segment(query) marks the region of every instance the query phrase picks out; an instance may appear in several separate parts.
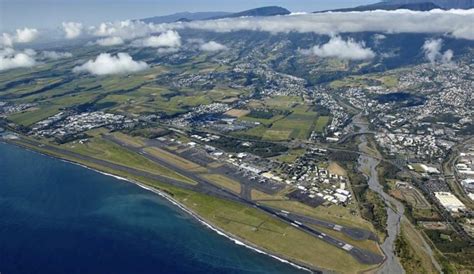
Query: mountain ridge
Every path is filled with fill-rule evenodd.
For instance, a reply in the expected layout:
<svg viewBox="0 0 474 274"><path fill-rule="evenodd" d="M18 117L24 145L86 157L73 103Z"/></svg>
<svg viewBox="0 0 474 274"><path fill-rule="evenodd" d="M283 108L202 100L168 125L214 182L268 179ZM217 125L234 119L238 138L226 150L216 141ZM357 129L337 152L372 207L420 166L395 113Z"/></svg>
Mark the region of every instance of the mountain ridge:
<svg viewBox="0 0 474 274"><path fill-rule="evenodd" d="M212 20L228 18L246 17L269 16L283 15L287 15L291 13L290 11L282 7L276 6L266 6L262 7L231 13L233 12L193 12L181 12L168 15L161 16L157 16L141 19L139 20L149 23L153 23L157 24L161 23L184 22L194 21L199 20Z"/></svg>

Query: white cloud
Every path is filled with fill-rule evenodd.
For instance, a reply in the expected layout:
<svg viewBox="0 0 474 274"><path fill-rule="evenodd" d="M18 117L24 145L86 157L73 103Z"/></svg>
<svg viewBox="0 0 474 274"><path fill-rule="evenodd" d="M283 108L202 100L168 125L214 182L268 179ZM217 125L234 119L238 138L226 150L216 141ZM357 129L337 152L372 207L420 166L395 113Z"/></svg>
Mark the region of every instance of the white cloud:
<svg viewBox="0 0 474 274"><path fill-rule="evenodd" d="M203 43L200 47L201 50L206 51L212 52L217 51L227 50L227 48L225 45L218 43L214 41L210 41L206 43Z"/></svg>
<svg viewBox="0 0 474 274"><path fill-rule="evenodd" d="M31 28L26 28L26 27L22 29L16 29L15 33L14 34L6 33L2 33L1 37L0 38L0 47L12 47L16 43L28 43L34 41L39 35L39 33L37 29Z"/></svg>
<svg viewBox="0 0 474 274"><path fill-rule="evenodd" d="M138 47L151 47L158 48L162 47L175 48L179 48L181 45L181 38L178 32L170 30L169 30L157 36L152 36L134 41L131 45Z"/></svg>
<svg viewBox="0 0 474 274"><path fill-rule="evenodd" d="M0 49L0 71L16 68L23 68L35 66L36 62L34 58L35 52L31 50L26 50L22 52L18 52L10 48Z"/></svg>
<svg viewBox="0 0 474 274"><path fill-rule="evenodd" d="M179 51L179 48L160 48L156 51L158 51L158 53L174 53Z"/></svg>
<svg viewBox="0 0 474 274"><path fill-rule="evenodd" d="M62 25L63 29L65 33L65 37L68 39L72 39L76 38L81 35L83 27L84 26L80 23L76 22L63 22Z"/></svg>
<svg viewBox="0 0 474 274"><path fill-rule="evenodd" d="M134 61L130 55L126 53L119 53L115 56L107 53L102 53L94 60L89 60L84 65L78 66L73 69L73 72L88 72L95 75L122 74L140 71L148 68L148 66L145 62L141 61Z"/></svg>
<svg viewBox="0 0 474 274"><path fill-rule="evenodd" d="M342 40L340 37L336 36L337 37L332 37L328 43L322 45L318 45L308 50L302 50L302 53L311 54L325 58L330 57L343 59L354 60L364 60L374 58L375 54L370 48L366 48L363 42L358 43L352 39L348 39L347 41Z"/></svg>
<svg viewBox="0 0 474 274"><path fill-rule="evenodd" d="M2 33L2 36L0 38L0 46L3 47L12 47L14 43L13 38L10 34L6 33Z"/></svg>
<svg viewBox="0 0 474 274"><path fill-rule="evenodd" d="M375 45L380 45L381 42L387 38L385 35L381 34L374 34L373 36L373 40Z"/></svg>
<svg viewBox="0 0 474 274"><path fill-rule="evenodd" d="M37 38L39 33L38 34L38 30L33 28L25 28L21 29L17 29L16 32L15 41L18 43L27 43L31 42Z"/></svg>
<svg viewBox="0 0 474 274"><path fill-rule="evenodd" d="M183 28L189 28L220 32L225 32L245 30L265 31L275 33L287 33L292 31L305 33L310 32L319 34L332 35L340 33L350 33L371 31L372 32L395 33L429 33L448 34L458 38L462 38L474 40L474 28L471 26L474 21L474 9L468 10L434 10L426 12L409 11L407 10L385 11L347 12L343 13L339 12L334 12L310 14L295 14L286 16L268 17L254 17L232 18L216 20L198 21L175 23L168 25L176 29Z"/></svg>
<svg viewBox="0 0 474 274"><path fill-rule="evenodd" d="M445 63L450 63L454 54L452 50L448 49L443 54L441 51L443 44L443 40L441 39L431 39L426 41L422 47L422 49L425 55L425 58L433 64L438 63L436 62Z"/></svg>
<svg viewBox="0 0 474 274"><path fill-rule="evenodd" d="M68 52L47 51L46 51L43 51L41 54L43 58L48 59L57 60L65 58L69 58L73 56L72 53Z"/></svg>
<svg viewBox="0 0 474 274"><path fill-rule="evenodd" d="M450 49L448 49L448 50L444 52L441 58L441 62L444 64L451 63L452 59L453 55L454 57L454 52Z"/></svg>
<svg viewBox="0 0 474 274"><path fill-rule="evenodd" d="M99 39L94 43L101 46L114 46L124 44L124 40L123 39L119 37L113 36L114 37L110 37Z"/></svg>
<svg viewBox="0 0 474 274"><path fill-rule="evenodd" d="M91 35L103 37L113 37L111 36L119 37L125 40L134 39L140 37L144 37L149 35L150 33L161 32L168 30L170 28L165 28L164 25L160 25L148 24L141 21L135 20L124 20L126 21L109 22L105 22L96 27L94 26L89 28L89 32Z"/></svg>

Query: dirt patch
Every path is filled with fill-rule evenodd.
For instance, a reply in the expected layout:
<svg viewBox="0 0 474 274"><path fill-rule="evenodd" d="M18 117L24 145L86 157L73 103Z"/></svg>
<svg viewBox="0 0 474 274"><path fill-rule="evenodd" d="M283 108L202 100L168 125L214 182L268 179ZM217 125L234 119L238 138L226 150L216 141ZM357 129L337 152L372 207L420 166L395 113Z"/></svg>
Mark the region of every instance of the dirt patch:
<svg viewBox="0 0 474 274"><path fill-rule="evenodd" d="M230 116L238 118L242 117L250 113L251 112L247 110L237 109L232 109L223 114Z"/></svg>
<svg viewBox="0 0 474 274"><path fill-rule="evenodd" d="M345 169L342 167L336 162L331 162L328 167L329 172L333 174L335 174L341 176L347 177L347 173Z"/></svg>

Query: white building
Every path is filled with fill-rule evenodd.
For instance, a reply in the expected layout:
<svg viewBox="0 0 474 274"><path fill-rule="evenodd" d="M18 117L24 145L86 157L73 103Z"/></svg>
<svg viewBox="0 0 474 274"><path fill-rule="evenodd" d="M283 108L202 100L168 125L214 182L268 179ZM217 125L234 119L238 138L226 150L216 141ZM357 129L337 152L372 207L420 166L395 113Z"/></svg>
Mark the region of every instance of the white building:
<svg viewBox="0 0 474 274"><path fill-rule="evenodd" d="M459 212L459 210L465 210L466 208L465 206L456 196L449 192L434 192L435 196L439 201L448 211L453 212Z"/></svg>

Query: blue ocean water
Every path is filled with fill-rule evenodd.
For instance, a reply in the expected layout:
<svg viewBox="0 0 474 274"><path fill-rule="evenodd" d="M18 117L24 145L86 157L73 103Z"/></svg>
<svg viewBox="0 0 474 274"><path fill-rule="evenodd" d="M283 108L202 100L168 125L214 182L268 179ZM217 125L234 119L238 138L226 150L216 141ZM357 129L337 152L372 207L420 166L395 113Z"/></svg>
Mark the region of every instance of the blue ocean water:
<svg viewBox="0 0 474 274"><path fill-rule="evenodd" d="M78 166L9 145L0 143L0 274L35 273L194 273L306 273L281 262L238 245L208 229L160 197L134 185Z"/></svg>

